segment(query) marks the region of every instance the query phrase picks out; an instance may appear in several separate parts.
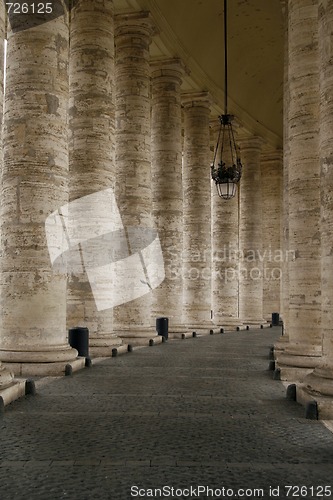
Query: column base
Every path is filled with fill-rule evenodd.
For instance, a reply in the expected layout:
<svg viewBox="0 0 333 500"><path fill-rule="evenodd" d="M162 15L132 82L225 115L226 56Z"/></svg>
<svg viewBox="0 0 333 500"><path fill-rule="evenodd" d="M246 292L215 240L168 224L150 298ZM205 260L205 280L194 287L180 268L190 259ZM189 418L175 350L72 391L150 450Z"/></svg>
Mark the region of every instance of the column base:
<svg viewBox="0 0 333 500"><path fill-rule="evenodd" d="M319 364L321 360L321 346L307 346L289 343L287 347L280 353L276 353L276 366L280 371L280 379L286 381L303 382L304 378L314 370Z"/></svg>
<svg viewBox="0 0 333 500"><path fill-rule="evenodd" d="M66 375L68 367L70 367L72 372L76 371L85 367L85 357L80 357L78 358L67 362L63 362L27 363L3 363L4 366L9 369L13 372L15 376L22 377L29 377L33 376L37 377L52 376L62 376Z"/></svg>
<svg viewBox="0 0 333 500"><path fill-rule="evenodd" d="M249 318L247 319L240 319L241 324L246 327L248 326L252 328L261 328L262 324L264 326L270 326L264 318L259 319Z"/></svg>
<svg viewBox="0 0 333 500"><path fill-rule="evenodd" d="M33 351L23 350L19 351L6 349L0 349L0 361L7 363L47 363L71 361L76 359L78 354L76 349L73 348L67 344L55 346L54 347L48 346L44 348L40 346Z"/></svg>
<svg viewBox="0 0 333 500"><path fill-rule="evenodd" d="M72 348L67 344L61 346L57 346L53 348L48 347L34 351L17 351L0 349L0 359L2 362L4 367L13 372L15 376L33 376L56 375L61 375L65 373L66 365L75 362L78 354L76 349Z"/></svg>
<svg viewBox="0 0 333 500"><path fill-rule="evenodd" d="M233 317L222 317L214 319L214 326L219 329L224 327L224 330L228 330L230 331L237 330L237 327L240 328L244 327L242 322L239 318Z"/></svg>
<svg viewBox="0 0 333 500"><path fill-rule="evenodd" d="M124 329L116 331L115 334L125 343L134 346L145 346L150 344L150 341L154 342L154 344L159 342L158 338L162 343L162 337L157 335L156 331L153 327L147 326L149 327L139 327L133 326L132 328Z"/></svg>
<svg viewBox="0 0 333 500"><path fill-rule="evenodd" d="M184 325L181 323L173 324L169 322L169 331L168 333L169 339L181 339L183 335L189 333L189 329Z"/></svg>
<svg viewBox="0 0 333 500"><path fill-rule="evenodd" d="M306 376L303 384L297 385L296 398L297 402L305 406L309 403L317 402L318 420L333 420L333 374L331 369L331 375L329 378L325 378L318 375L313 372ZM315 390L316 387L321 390Z"/></svg>
<svg viewBox="0 0 333 500"><path fill-rule="evenodd" d="M333 372L333 366L327 365L321 365L316 367L314 371L307 376L304 381L304 388L311 392L315 392L321 395L326 396L333 398ZM332 398L332 404L333 400Z"/></svg>
<svg viewBox="0 0 333 500"><path fill-rule="evenodd" d="M210 330L214 330L214 326L215 326L212 321L209 323L198 324L186 325L186 327L185 327L187 332L195 332L201 335L208 335L210 334Z"/></svg>
<svg viewBox="0 0 333 500"><path fill-rule="evenodd" d="M168 336L171 339L183 338L183 335L186 334L190 334L189 329L187 328L183 325L173 325L169 327Z"/></svg>
<svg viewBox="0 0 333 500"><path fill-rule="evenodd" d="M282 335L274 345L274 353L277 355L283 353L286 348L288 347L289 343L289 336L287 335Z"/></svg>
<svg viewBox="0 0 333 500"><path fill-rule="evenodd" d="M93 357L105 357L112 356L112 350L122 345L123 343L121 338L114 334L102 336L96 337L89 337L89 354Z"/></svg>

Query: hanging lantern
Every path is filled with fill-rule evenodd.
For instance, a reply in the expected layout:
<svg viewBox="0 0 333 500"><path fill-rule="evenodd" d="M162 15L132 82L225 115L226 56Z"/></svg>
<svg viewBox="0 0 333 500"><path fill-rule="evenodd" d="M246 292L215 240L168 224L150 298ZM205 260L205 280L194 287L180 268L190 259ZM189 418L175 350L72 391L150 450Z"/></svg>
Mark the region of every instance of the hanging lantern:
<svg viewBox="0 0 333 500"><path fill-rule="evenodd" d="M242 166L239 154L235 140L231 121L233 116L229 115L221 115L219 118L221 124L216 147L213 164L211 166L211 174L212 178L215 182L219 196L226 200L233 198L237 192L237 185L240 180L242 171ZM218 152L219 154L218 162L216 166Z"/></svg>

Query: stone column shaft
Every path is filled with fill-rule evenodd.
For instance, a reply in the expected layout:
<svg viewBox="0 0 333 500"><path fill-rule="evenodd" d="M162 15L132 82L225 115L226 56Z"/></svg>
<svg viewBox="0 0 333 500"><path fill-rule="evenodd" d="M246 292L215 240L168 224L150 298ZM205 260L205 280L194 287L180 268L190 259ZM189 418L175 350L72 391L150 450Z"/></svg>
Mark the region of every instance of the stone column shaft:
<svg viewBox="0 0 333 500"><path fill-rule="evenodd" d="M281 0L281 4L283 13L284 27L284 61L283 94L283 168L282 191L281 231L281 247L283 255L283 260L281 264L281 271L282 275L281 286L281 318L283 322L283 328L281 336L274 346L275 352L283 350L286 346L289 340L287 326L288 328L289 306L289 280L288 263L290 258L289 245L289 189L288 185L289 151L288 133L289 135L288 114L290 97L288 76L289 66L289 52L288 29L288 0Z"/></svg>
<svg viewBox="0 0 333 500"><path fill-rule="evenodd" d="M113 0L80 0L71 12L70 81L69 123L70 127L70 163L69 196L70 202L81 199L78 210L74 210L75 204L70 205L70 212L72 229L80 241L77 226L83 224L82 217L87 218L83 223L90 227L90 238L96 237L96 231L100 235L95 247L97 255L93 255L93 247L83 250L85 269L68 269L69 277L67 307L67 327L85 326L89 328L89 338L90 354L95 355L110 355L113 347L122 343L113 332L113 311L111 307L98 310L99 301L95 301L86 271L90 260L92 267L96 266L103 253L107 253L106 244L110 245L112 241L103 242L102 238L113 225L113 215L105 206L103 214L97 205L95 211L89 195L95 194L96 204L102 204L103 190L110 189L110 194L114 189L116 176L114 158L114 48ZM107 298L113 294L112 277L100 282L95 280L93 285L95 293L100 294L100 288ZM87 236L82 234L81 238L82 244ZM107 265L108 261L102 261L100 265ZM90 205L86 212L83 208Z"/></svg>
<svg viewBox="0 0 333 500"><path fill-rule="evenodd" d="M68 142L67 117L68 95L68 29L67 14L52 20L43 22L32 29L17 25L15 32L8 30L6 87L3 141L4 153L1 192L2 265L1 272L1 344L0 359L10 364L15 373L43 374L63 372L66 362L76 359L77 351L68 347L66 331L66 272L52 267L45 227L47 217L68 201ZM51 244L59 248L60 241L53 239Z"/></svg>
<svg viewBox="0 0 333 500"><path fill-rule="evenodd" d="M152 210L151 159L151 131L150 112L151 104L149 47L154 28L148 13L136 13L116 16L115 44L116 66L116 132L117 202L126 232L125 238L128 246L129 258L140 257L141 263L125 270L124 275L117 278L122 283L126 291L133 286L127 281L137 270L138 265L142 267L142 272L134 286L141 287L138 291L139 297L114 309L115 331L124 339L130 339L130 343L146 343L150 337L155 337L151 307L151 292L146 260L141 252L147 245L146 240L153 231Z"/></svg>
<svg viewBox="0 0 333 500"><path fill-rule="evenodd" d="M284 352L278 358L278 366L281 371L281 378L289 380L300 380L318 364L321 356L321 342L320 241L320 171L318 155L319 138L317 121L319 109L318 38L318 0L290 0L288 6L289 32L289 66L288 70L290 98L289 102L288 125L289 158L288 179L289 201L289 252L293 252L294 258L288 262L289 284L289 308L288 323L289 343Z"/></svg>
<svg viewBox="0 0 333 500"><path fill-rule="evenodd" d="M262 145L262 140L258 137L253 137L239 141L243 171L240 183L240 207L239 236L240 240L239 247L240 252L239 275L240 282L239 289L240 318L244 324L249 325L253 324L256 325L263 323L263 274L262 251L262 199L260 157Z"/></svg>
<svg viewBox="0 0 333 500"><path fill-rule="evenodd" d="M152 172L153 211L154 220L162 246L166 276L163 282L153 293L153 317L169 317L169 331L171 335L183 332L185 329L182 325L183 297L183 263L182 259L183 247L183 201L182 178L182 130L181 97L180 90L184 68L180 60L176 59L163 60L152 64Z"/></svg>
<svg viewBox="0 0 333 500"><path fill-rule="evenodd" d="M3 96L4 88L3 84L4 78L4 51L5 29L5 7L4 3L1 3L0 8L0 129L2 132L3 114ZM11 372L2 365L0 360L0 389L7 387L11 384L13 380L13 376ZM0 157L1 171L3 167L2 135L2 133L0 133L1 144L0 153ZM0 239L1 243L0 252L2 248L2 242Z"/></svg>
<svg viewBox="0 0 333 500"><path fill-rule="evenodd" d="M191 329L208 331L212 325L211 318L211 213L210 201L211 195L210 173L209 169L210 161L209 117L210 111L210 102L208 93L193 94L183 95L184 115L184 147L183 170L183 206L184 250L183 254L184 262L184 323Z"/></svg>
<svg viewBox="0 0 333 500"><path fill-rule="evenodd" d="M212 196L212 301L213 321L214 325L221 327L228 327L234 329L240 325L239 312L239 276L238 272L239 260L239 190L234 198L227 200L220 198L214 182L211 182ZM216 118L216 123L212 127L214 139L212 158L214 158L220 126ZM230 150L229 138L226 135L224 149L224 162ZM217 151L216 160L217 165L220 151Z"/></svg>
<svg viewBox="0 0 333 500"><path fill-rule="evenodd" d="M333 419L333 242L333 200L332 196L333 176L333 150L332 146L333 140L333 98L332 94L333 76L332 58L333 54L331 39L333 35L333 0L320 0L319 5L319 43L320 65L320 153L321 175L321 223L320 227L321 237L321 285L322 315L323 357L321 363L315 368L314 372L307 376L304 381L308 399L317 401L320 419Z"/></svg>
<svg viewBox="0 0 333 500"><path fill-rule="evenodd" d="M262 249L263 271L263 316L267 321L271 321L273 312L281 313L280 300L281 296L280 290L281 286L282 266L285 257L281 247L281 222L282 200L282 152L276 151L263 152L261 159L262 193L262 201L263 245Z"/></svg>

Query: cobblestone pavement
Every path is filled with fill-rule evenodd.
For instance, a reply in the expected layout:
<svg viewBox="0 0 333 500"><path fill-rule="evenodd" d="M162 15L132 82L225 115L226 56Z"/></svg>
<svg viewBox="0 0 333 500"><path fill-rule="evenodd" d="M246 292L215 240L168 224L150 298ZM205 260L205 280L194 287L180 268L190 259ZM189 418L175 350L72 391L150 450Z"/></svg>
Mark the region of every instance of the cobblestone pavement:
<svg viewBox="0 0 333 500"><path fill-rule="evenodd" d="M28 396L9 405L0 419L0 500L55 500L60 499L79 500L129 500L133 498L234 498L333 498L333 435L321 422L305 419L303 407L285 397L286 391L281 382L272 379L272 372L268 371L270 347L280 334L280 328L235 332L167 342L158 346L142 348L130 353L100 362L69 377L59 378L41 385L36 396ZM151 490L165 487L162 495Z"/></svg>

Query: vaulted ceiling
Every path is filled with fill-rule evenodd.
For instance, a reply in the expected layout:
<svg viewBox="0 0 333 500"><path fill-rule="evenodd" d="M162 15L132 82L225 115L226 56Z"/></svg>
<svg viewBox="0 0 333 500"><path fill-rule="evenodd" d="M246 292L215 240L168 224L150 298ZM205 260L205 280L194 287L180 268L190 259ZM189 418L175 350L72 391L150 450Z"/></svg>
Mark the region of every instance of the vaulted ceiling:
<svg viewBox="0 0 333 500"><path fill-rule="evenodd" d="M281 0L228 0L228 102L229 112L235 115L240 124L252 133L260 135L271 144L275 146L282 146L282 102L283 80L283 54L284 36ZM150 10L158 29L151 46L151 55L153 59L165 56L180 57L186 65L189 73L184 80L183 90L206 90L211 93L214 103L211 116L223 113L224 101L224 61L223 0L114 0L116 13L137 10Z"/></svg>

